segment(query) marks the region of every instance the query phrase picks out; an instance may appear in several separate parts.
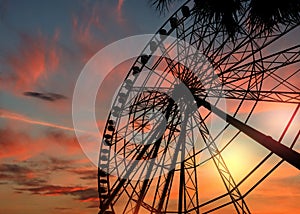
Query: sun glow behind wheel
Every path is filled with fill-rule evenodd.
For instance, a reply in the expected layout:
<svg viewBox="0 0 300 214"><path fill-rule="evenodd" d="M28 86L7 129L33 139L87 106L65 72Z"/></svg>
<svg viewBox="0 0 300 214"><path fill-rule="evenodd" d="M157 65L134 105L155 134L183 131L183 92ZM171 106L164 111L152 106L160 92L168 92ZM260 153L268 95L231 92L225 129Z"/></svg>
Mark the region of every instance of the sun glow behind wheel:
<svg viewBox="0 0 300 214"><path fill-rule="evenodd" d="M226 33L215 25L207 24L204 17L194 12L192 1L187 1L191 14L183 13L183 7L168 20L146 46L131 68L114 100L104 133L100 150L99 167L99 181L100 213L192 213L220 211L225 212L250 213L246 200L255 188L282 163L280 158L258 143L248 131L253 127L266 140L291 147L299 145L299 87L299 43L286 39L298 25L280 26L274 33L267 35L257 35L249 33L244 14L240 14L239 23L242 30L234 42L229 39ZM203 64L203 60L192 49L184 45L183 40L198 50L208 60L213 72L206 72L211 69ZM182 82L188 92L178 96ZM175 42L164 42L167 37L176 37ZM161 56L153 56L156 49L161 51ZM196 104L197 110L190 108L191 104ZM191 93L192 99L184 96ZM271 121L280 121L279 125Z"/></svg>

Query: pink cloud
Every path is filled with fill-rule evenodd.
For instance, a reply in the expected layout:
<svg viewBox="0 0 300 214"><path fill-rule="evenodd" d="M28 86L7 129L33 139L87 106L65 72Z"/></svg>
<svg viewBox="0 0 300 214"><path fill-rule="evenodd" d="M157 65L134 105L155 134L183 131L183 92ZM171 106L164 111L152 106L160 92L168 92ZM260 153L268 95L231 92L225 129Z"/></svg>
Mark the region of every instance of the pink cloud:
<svg viewBox="0 0 300 214"><path fill-rule="evenodd" d="M0 155L0 159L9 158L15 158L19 160L25 160L41 152L41 145L38 146L33 144L30 147L31 138L27 135L23 133L19 133L11 130L9 129L2 129L1 131L0 129L1 138L0 143L2 150L1 148Z"/></svg>
<svg viewBox="0 0 300 214"><path fill-rule="evenodd" d="M16 131L10 128L0 129L1 138L0 141L1 150L0 153L0 159L13 159L21 161L30 159L36 157L40 155L46 154L50 156L56 156L63 153L65 157L69 156L74 157L78 157L82 158L82 150L75 137L67 135L61 132L51 132L47 133L43 136L35 137L31 136L25 132Z"/></svg>
<svg viewBox="0 0 300 214"><path fill-rule="evenodd" d="M124 21L122 15L122 9L124 2L124 0L118 0L117 11L118 18L117 16L118 20L118 22L121 23Z"/></svg>
<svg viewBox="0 0 300 214"><path fill-rule="evenodd" d="M57 44L59 37L59 31L57 30L51 38L46 37L41 33L39 33L34 36L24 33L20 35L20 42L18 47L14 52L10 53L6 56L5 61L12 73L12 79L14 83L14 89L16 90L33 89L37 82L43 78L47 78L50 73L56 71L60 63L60 49Z"/></svg>
<svg viewBox="0 0 300 214"><path fill-rule="evenodd" d="M91 8L87 6L89 5L84 4L82 13L73 16L72 22L73 30L73 37L83 55L83 60L85 61L87 60L94 54L103 46L102 42L101 42L95 37L94 32L98 30L103 31L104 31L104 27L101 22L100 17L101 12L100 9L99 5L95 5Z"/></svg>

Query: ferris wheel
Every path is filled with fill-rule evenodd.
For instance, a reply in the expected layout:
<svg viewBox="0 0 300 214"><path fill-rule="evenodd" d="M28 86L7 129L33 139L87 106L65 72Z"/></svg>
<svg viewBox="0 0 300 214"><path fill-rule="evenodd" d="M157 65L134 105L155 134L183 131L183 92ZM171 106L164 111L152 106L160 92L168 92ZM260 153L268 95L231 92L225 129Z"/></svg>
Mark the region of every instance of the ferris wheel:
<svg viewBox="0 0 300 214"><path fill-rule="evenodd" d="M100 148L98 178L98 186L101 214L173 213L251 213L251 207L247 201L254 189L260 184L285 161L300 170L300 156L295 147L299 144L300 70L300 44L294 35L300 32L299 24L292 23L278 26L274 31L262 33L249 27L247 17L249 10L243 10L238 18L239 30L233 39L217 22L208 22L205 14L197 13L193 1L187 1L160 28L133 64L114 99L104 132Z"/></svg>

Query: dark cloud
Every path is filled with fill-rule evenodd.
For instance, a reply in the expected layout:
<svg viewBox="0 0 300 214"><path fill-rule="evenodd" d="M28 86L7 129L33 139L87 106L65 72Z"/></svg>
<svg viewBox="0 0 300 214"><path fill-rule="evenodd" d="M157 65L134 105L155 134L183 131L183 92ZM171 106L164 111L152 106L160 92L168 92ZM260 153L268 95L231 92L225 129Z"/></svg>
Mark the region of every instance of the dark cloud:
<svg viewBox="0 0 300 214"><path fill-rule="evenodd" d="M96 180L97 178L97 169L85 170L76 169L72 170L68 170L71 172L80 176L80 179L87 180Z"/></svg>
<svg viewBox="0 0 300 214"><path fill-rule="evenodd" d="M39 178L33 170L26 166L15 164L1 164L0 167L1 174L0 175L0 180L5 181L7 181L4 183L12 183L16 185L25 186L37 186L42 185L46 183L46 180Z"/></svg>
<svg viewBox="0 0 300 214"><path fill-rule="evenodd" d="M11 178L12 177L7 174L3 173L1 173L0 176L0 180L7 180ZM4 184L6 183L8 182L4 182Z"/></svg>
<svg viewBox="0 0 300 214"><path fill-rule="evenodd" d="M72 142L76 142L77 145L78 143L76 141L76 137L73 135L70 136L63 132L58 130L53 130L49 129L51 130L47 130L45 133L49 139L50 139L58 143L61 142L65 142L67 138L70 142L71 139Z"/></svg>
<svg viewBox="0 0 300 214"><path fill-rule="evenodd" d="M40 99L53 102L59 100L63 99L67 99L67 97L63 95L55 93L47 93L35 92L30 91L22 93L26 96L34 97Z"/></svg>
<svg viewBox="0 0 300 214"><path fill-rule="evenodd" d="M17 188L16 191L23 192L30 192L31 194L46 195L69 195L73 196L78 200L83 201L87 201L91 202L99 200L98 199L98 192L96 188L83 187L79 186L72 186L74 187L68 186L49 185L45 185L43 186L38 187L22 188Z"/></svg>
<svg viewBox="0 0 300 214"><path fill-rule="evenodd" d="M17 184L19 185L26 186L38 186L42 184L45 184L47 181L41 178L27 178L23 177L25 178L21 180L22 179L17 180Z"/></svg>
<svg viewBox="0 0 300 214"><path fill-rule="evenodd" d="M4 164L0 165L0 171L3 172L14 173L18 174L29 173L33 171L28 168L29 167L22 166L15 164Z"/></svg>
<svg viewBox="0 0 300 214"><path fill-rule="evenodd" d="M57 210L70 210L72 208L59 207L54 208Z"/></svg>
<svg viewBox="0 0 300 214"><path fill-rule="evenodd" d="M54 157L49 157L49 162L47 163L48 169L52 170L50 171L65 170L63 171L70 169L74 167L74 165L73 167L74 161L72 160L67 160Z"/></svg>
<svg viewBox="0 0 300 214"><path fill-rule="evenodd" d="M97 189L93 188L88 188L86 189L79 190L71 192L70 193L71 195L76 196L79 200L84 201L93 201L98 200L98 193Z"/></svg>
<svg viewBox="0 0 300 214"><path fill-rule="evenodd" d="M58 196L67 195L78 201L87 202L87 208L94 208L98 206L98 193L97 188L86 186L70 186L56 185L49 183L49 176L57 171L66 172L71 174L76 174L76 176L83 180L90 179L96 180L96 170L91 170L83 168L76 169L72 160L61 159L54 157L43 157L45 158L40 160L41 156L38 161L33 160L33 159L16 163L8 163L0 164L0 185L10 185L16 194L30 193L35 195L48 196ZM69 208L59 207L56 209L61 210L67 209Z"/></svg>
<svg viewBox="0 0 300 214"><path fill-rule="evenodd" d="M74 156L80 148L79 144L75 140L74 136L69 136L62 132L54 131L46 131L43 137L34 138L27 133L23 133L8 128L4 129L0 129L0 146L3 152L2 156L0 151L0 175L0 186L6 185L13 190L17 194L22 194L26 193L37 194L43 196L56 196L63 195L68 196L77 201L84 202L87 207L94 208L98 206L98 194L96 186L97 174L97 168L93 169L90 164L82 161L81 157ZM69 177L70 176L77 180L81 179L85 184L81 186L66 186L62 183L52 183L56 175ZM39 147L39 150L33 150L32 146ZM25 157L23 158L10 160L15 157ZM28 157L27 153L35 153ZM93 180L93 184L87 184ZM54 151L51 147L55 147Z"/></svg>

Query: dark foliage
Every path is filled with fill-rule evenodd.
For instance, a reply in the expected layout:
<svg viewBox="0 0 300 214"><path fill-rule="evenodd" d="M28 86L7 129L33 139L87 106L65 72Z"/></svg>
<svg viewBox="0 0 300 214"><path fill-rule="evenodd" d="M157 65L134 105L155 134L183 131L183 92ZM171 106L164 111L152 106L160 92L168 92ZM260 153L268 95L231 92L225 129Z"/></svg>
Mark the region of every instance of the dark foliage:
<svg viewBox="0 0 300 214"><path fill-rule="evenodd" d="M239 30L238 20L238 16L240 12L245 10L249 11L247 19L249 20L249 27L257 31L264 32L272 32L280 23L285 25L291 23L296 24L300 23L300 0L231 0L194 0L197 12L208 18L208 22L217 24L221 24L221 27L226 30L229 35L232 36ZM155 8L161 12L168 9L168 8L175 0L149 0Z"/></svg>
<svg viewBox="0 0 300 214"><path fill-rule="evenodd" d="M249 5L250 9L250 24L255 28L260 31L271 31L280 24L300 23L300 0L251 0Z"/></svg>

